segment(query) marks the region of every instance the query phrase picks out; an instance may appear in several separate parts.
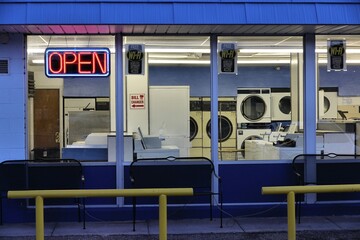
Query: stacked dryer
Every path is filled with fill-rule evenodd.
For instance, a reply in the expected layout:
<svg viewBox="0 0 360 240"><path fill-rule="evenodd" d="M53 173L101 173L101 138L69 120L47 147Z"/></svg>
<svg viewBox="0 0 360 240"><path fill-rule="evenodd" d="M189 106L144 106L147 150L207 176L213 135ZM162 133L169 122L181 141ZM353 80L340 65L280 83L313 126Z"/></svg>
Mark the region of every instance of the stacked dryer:
<svg viewBox="0 0 360 240"><path fill-rule="evenodd" d="M235 160L236 154L236 127L237 123L236 120L236 97L220 97L218 101L218 140L219 160ZM203 98L203 151L204 157L211 158L211 103L210 98Z"/></svg>
<svg viewBox="0 0 360 240"><path fill-rule="evenodd" d="M250 140L258 140L262 139L271 133L271 129L269 128L271 123L271 88L238 88L237 91L237 139L238 159L246 159L245 141Z"/></svg>

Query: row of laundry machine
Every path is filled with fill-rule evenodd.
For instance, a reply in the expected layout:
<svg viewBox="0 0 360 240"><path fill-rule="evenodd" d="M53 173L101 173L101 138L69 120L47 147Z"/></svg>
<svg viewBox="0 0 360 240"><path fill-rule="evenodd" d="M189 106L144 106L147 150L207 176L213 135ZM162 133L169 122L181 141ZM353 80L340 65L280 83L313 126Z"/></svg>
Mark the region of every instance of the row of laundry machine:
<svg viewBox="0 0 360 240"><path fill-rule="evenodd" d="M280 122L286 127L289 127L291 122L291 97L289 88L238 88L236 97L220 97L218 101L218 133L219 137L218 141L219 159L224 160L231 160L246 159L245 152L245 140L259 140L269 135ZM192 146L190 153L191 156L202 156L210 158L211 134L211 117L210 98L204 97L192 97L190 101L190 138ZM320 90L319 97L320 97L319 104L323 104L322 108L323 114L319 114L321 118L328 119L337 119L337 88L324 88Z"/></svg>
<svg viewBox="0 0 360 240"><path fill-rule="evenodd" d="M194 157L204 157L211 158L211 100L207 97L192 97L190 100L190 138L191 144L190 155ZM237 126L236 115L236 108L237 106L236 97L221 97L218 101L218 144L219 150L225 150L232 151L236 150L236 130Z"/></svg>

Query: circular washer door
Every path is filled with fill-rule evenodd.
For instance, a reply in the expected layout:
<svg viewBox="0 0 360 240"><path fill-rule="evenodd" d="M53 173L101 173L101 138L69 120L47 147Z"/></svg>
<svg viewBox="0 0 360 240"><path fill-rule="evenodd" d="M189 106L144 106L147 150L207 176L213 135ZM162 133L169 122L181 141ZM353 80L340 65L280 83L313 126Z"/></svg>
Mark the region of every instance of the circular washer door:
<svg viewBox="0 0 360 240"><path fill-rule="evenodd" d="M198 125L196 121L193 117L190 117L190 141L191 141L195 138L197 134L199 129L198 126Z"/></svg>
<svg viewBox="0 0 360 240"><path fill-rule="evenodd" d="M291 110L291 97L289 96L285 96L281 98L278 105L280 111L284 114L290 114Z"/></svg>
<svg viewBox="0 0 360 240"><path fill-rule="evenodd" d="M241 106L241 112L244 118L250 121L257 121L261 119L264 115L266 111L267 106L263 99L259 96L255 95L252 95L247 97L242 101Z"/></svg>
<svg viewBox="0 0 360 240"><path fill-rule="evenodd" d="M233 131L233 127L231 121L227 117L220 115L218 117L218 142L223 142L229 139ZM206 132L209 138L211 139L211 120L209 120L206 126Z"/></svg>
<svg viewBox="0 0 360 240"><path fill-rule="evenodd" d="M327 113L329 111L330 107L330 103L329 99L325 96L324 97L324 113Z"/></svg>

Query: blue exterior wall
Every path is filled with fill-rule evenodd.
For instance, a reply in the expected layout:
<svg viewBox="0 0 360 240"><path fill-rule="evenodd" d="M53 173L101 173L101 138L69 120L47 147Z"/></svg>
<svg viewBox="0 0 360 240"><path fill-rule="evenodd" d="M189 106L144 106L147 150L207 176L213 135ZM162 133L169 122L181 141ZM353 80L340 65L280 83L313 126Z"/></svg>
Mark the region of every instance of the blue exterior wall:
<svg viewBox="0 0 360 240"><path fill-rule="evenodd" d="M4 0L0 2L0 24L119 24L303 24L307 25L318 24L360 24L360 3L355 0L336 1L332 0L319 0L315 1L307 0L277 0L267 1L245 0L241 1L231 0L199 0L195 1L185 0L162 1L156 0L143 0L127 1L123 0L93 1L44 1L38 0L34 1ZM308 26L310 30L315 28Z"/></svg>
<svg viewBox="0 0 360 240"><path fill-rule="evenodd" d="M26 124L27 114L26 107L27 97L26 93L27 87L27 81L25 78L26 69L25 58L25 36L18 34L11 34L8 43L0 44L0 59L5 59L9 60L9 74L0 74L0 144L0 161L8 159L24 159L26 155L26 147L27 143L26 138Z"/></svg>

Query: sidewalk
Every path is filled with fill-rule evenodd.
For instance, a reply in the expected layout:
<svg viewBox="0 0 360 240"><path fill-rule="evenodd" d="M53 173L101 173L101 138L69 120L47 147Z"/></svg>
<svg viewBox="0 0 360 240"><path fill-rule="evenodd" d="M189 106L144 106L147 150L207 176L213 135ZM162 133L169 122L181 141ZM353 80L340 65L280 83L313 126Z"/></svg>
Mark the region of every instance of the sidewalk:
<svg viewBox="0 0 360 240"><path fill-rule="evenodd" d="M287 239L287 219L282 217L274 218L225 218L223 224L223 228L220 228L220 220L215 218L212 222L208 219L194 219L172 220L168 220L168 239L184 240L193 239L215 239L219 240L232 239L274 239L276 240ZM58 240L65 239L69 240L92 239L96 240L105 239L120 239L129 240L158 239L158 223L155 219L148 221L138 221L136 225L136 231L132 232L132 224L130 221L124 222L87 222L86 229L82 229L82 223L73 222L45 223L45 239ZM360 216L328 216L324 217L303 217L301 224L297 224L297 239L322 239L326 240L333 239L360 239ZM35 223L28 223L24 224L5 224L0 227L0 240L10 239L25 240L35 239Z"/></svg>

